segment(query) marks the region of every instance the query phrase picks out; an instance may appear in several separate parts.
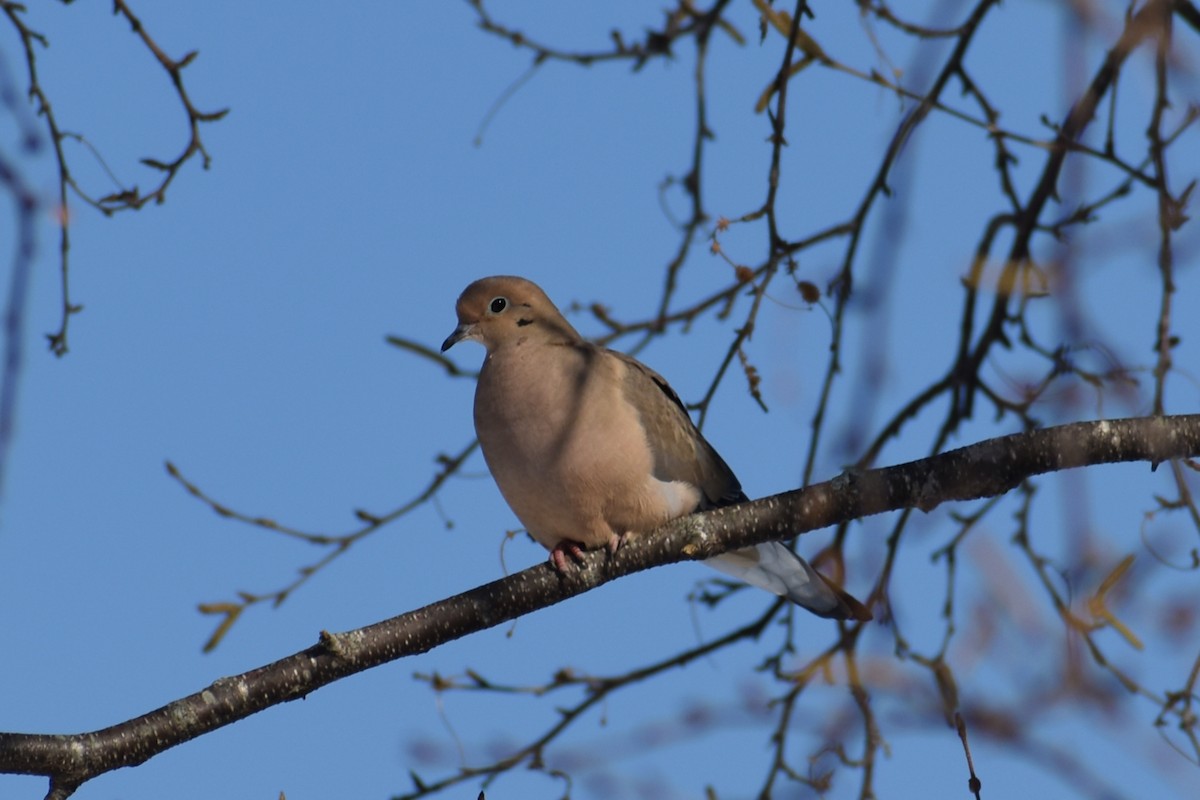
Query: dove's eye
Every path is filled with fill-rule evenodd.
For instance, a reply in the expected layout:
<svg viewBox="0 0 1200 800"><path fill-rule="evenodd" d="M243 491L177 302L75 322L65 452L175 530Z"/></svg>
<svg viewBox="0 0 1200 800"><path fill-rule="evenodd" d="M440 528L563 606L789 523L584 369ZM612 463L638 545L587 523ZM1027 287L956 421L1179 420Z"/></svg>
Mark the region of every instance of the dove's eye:
<svg viewBox="0 0 1200 800"><path fill-rule="evenodd" d="M497 297L492 299L489 305L490 313L498 314L504 311L508 305L507 299L503 297Z"/></svg>

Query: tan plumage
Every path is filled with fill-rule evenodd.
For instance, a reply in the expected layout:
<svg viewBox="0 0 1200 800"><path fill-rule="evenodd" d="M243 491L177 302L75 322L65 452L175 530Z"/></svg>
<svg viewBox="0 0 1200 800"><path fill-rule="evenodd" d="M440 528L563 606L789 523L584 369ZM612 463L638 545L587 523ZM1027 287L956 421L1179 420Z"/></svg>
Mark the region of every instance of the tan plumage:
<svg viewBox="0 0 1200 800"><path fill-rule="evenodd" d="M488 349L476 389L474 419L485 459L505 499L534 539L551 550L551 560L560 570L569 568L568 557L581 549L615 548L625 534L649 531L671 519L701 510L746 500L734 473L699 432L677 396L660 375L629 356L591 344L579 335L537 285L520 277L499 276L478 280L466 288L457 303L458 326L442 345L443 351L463 340L479 341ZM790 599L821 616L869 619L870 613L779 542L774 542L708 559L709 565Z"/></svg>

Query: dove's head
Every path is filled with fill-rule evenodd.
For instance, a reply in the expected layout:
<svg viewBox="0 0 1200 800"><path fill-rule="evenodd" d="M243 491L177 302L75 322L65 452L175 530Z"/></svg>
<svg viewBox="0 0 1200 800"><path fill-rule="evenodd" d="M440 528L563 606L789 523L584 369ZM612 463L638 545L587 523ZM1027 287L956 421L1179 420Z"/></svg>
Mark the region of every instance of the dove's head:
<svg viewBox="0 0 1200 800"><path fill-rule="evenodd" d="M460 341L471 340L480 342L491 352L506 343L533 337L549 342L579 342L581 338L541 289L531 281L516 276L494 276L475 281L464 290L456 304L458 325L440 347L443 352Z"/></svg>

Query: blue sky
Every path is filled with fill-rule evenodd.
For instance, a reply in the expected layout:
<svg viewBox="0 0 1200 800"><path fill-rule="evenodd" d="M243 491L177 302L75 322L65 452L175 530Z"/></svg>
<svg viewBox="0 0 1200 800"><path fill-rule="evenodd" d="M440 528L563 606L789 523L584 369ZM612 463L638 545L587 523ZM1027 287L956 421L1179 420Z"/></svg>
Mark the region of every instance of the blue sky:
<svg viewBox="0 0 1200 800"><path fill-rule="evenodd" d="M354 509L385 513L415 495L436 471L435 457L471 442L471 385L384 343L389 333L437 345L454 327L453 302L467 282L488 274L518 273L538 281L561 306L598 299L624 318L648 316L677 238L657 191L664 177L686 171L693 127L691 50L632 74L627 65L547 65L508 100L473 144L490 107L529 66L530 55L479 31L467 3L298 4L210 2L135 9L168 52L201 51L185 75L195 104L231 113L203 130L212 169L185 168L163 205L109 219L74 205L71 292L86 310L72 320L69 356L56 360L42 349L42 334L58 325L55 232L46 215L29 303L17 429L0 510L0 619L7 645L0 676L0 730L69 733L108 726L314 643L318 631L356 628L500 577L502 533L516 525L478 458L430 504L363 541L275 609L252 608L213 654L199 652L215 623L195 606L280 587L321 555L314 547L217 517L165 474L166 459L223 504L307 530L335 533L355 529ZM502 683L544 683L561 665L604 676L667 656L757 614L766 598L745 593L719 612L696 611L683 599L708 572L687 564L632 577L517 622L338 683L84 786L79 798L384 797L409 789L409 769L432 779L457 768L456 736L473 763L554 723L553 701L468 694L437 697L411 675L477 670ZM957 332L936 322L957 310L969 258L986 218L1001 208L983 134L935 114L907 147L863 250L860 282L893 289L884 309L852 315L845 378L815 474L832 478L852 457L838 443L878 424L940 368ZM723 798L752 797L769 763L769 726L746 711L779 690L753 669L767 650L744 646L620 694L583 722L555 754L576 769L578 797L697 797L711 784ZM122 180L148 187L155 178L136 159L174 156L185 136L168 81L106 3L36 6L28 22L52 39L39 64L63 128L83 131ZM1177 522L1144 519L1165 479L1135 464L1047 480L1038 516L1048 552L1071 555L1086 530L1108 564L1133 551L1148 570L1123 612L1157 649L1151 659L1107 638L1113 657L1159 691L1178 687L1195 652L1195 639L1170 643L1153 614L1162 597L1195 597L1195 576L1154 572L1141 537L1181 554L1195 537ZM735 376L719 390L705 431L754 497L797 486L831 331L826 315L783 297L765 309L752 345L770 413L763 415ZM859 200L904 107L895 96L845 75L816 70L794 85L780 211L794 239L845 218ZM1131 364L1148 367L1157 289L1149 195L1114 210L1110 226L1038 255L1078 259L1086 341L1102 342ZM769 123L750 109L782 57L778 36L758 45L754 9L734 4L745 47L716 34L709 68L712 127L706 202L710 212L736 218L762 203ZM968 701L1002 705L1013 673L1042 681L1040 649L1063 646L1029 567L1009 545L1012 504L970 548L972 602L1003 604L1013 646L1005 660L972 660L969 625L955 654ZM971 58L1011 128L1044 138L1037 115L1061 118L1071 85L1056 75L1074 31L1050 3L1008 2L996 10ZM963 798L967 772L953 731L915 721L929 676L891 661L892 634L877 625L866 638L891 755L880 764L880 795ZM1152 729L1153 707L1128 711L1129 738L1113 742L1099 710L1033 731L1041 758L1057 746L1081 756L1122 797L1179 795L1196 774ZM612 27L634 41L660 14L649 5L540 2L493 13L562 48L605 48ZM936 647L942 576L928 556L954 532L946 508L915 521L893 599L914 647ZM639 354L691 401L709 384L735 323L706 321ZM1089 796L1061 769L977 740L973 749L986 796ZM1179 261L1177 378L1170 382L1169 411L1197 407L1196 233L1183 229ZM852 10L816 6L821 44L859 69L884 68ZM1045 422L1147 414L1150 380L1133 391L1077 395L1046 410ZM865 592L891 518L854 528L851 590ZM698 242L683 278L681 303L723 286L730 268ZM941 410L920 419L880 457L884 464L925 456ZM814 687L794 756L801 763L842 690ZM490 797L558 797L558 785L521 769L489 790ZM750 264L763 258L762 227L740 226L721 238L727 253ZM821 286L838 269L841 247L805 252L803 273ZM113 187L86 151L69 144L78 179L100 195ZM1195 131L1172 152L1176 189L1197 176ZM861 395L866 354L886 365L881 391L865 419ZM670 723L686 708L721 719L721 731L703 736ZM799 640L814 653L837 635L829 623L804 616ZM1144 103L1150 86L1144 57L1125 79L1122 103ZM0 775L0 797L41 797L44 780ZM27 176L50 203L56 185L49 158L29 162ZM1088 197L1116 183L1115 174L1091 166L1073 175ZM546 557L522 537L503 552L509 570ZM1101 39L1083 37L1077 82L1098 64ZM1051 309L1031 316L1047 339L1063 336L1064 319ZM954 446L1012 430L982 417ZM1043 156L1025 147L1019 176L1027 193ZM893 38L880 34L913 81L922 71ZM1194 78L1198 50L1181 27L1182 61ZM857 797L856 776L843 773L828 796ZM11 35L0 53L10 74L22 70ZM483 350L463 345L451 355L473 369ZM1125 133L1135 154L1142 134L1134 114ZM664 199L677 217L687 210L677 189ZM890 217L905 231L898 243L881 233ZM1017 361L996 365L1026 378L1034 368ZM13 233L4 205L0 241ZM471 784L443 796L475 797ZM586 335L601 330L579 314Z"/></svg>

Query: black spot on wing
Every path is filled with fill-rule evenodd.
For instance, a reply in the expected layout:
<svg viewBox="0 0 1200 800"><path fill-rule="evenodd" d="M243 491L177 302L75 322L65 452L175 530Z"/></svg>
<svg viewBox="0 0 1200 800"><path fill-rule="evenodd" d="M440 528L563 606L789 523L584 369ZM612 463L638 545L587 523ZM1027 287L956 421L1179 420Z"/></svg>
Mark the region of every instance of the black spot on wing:
<svg viewBox="0 0 1200 800"><path fill-rule="evenodd" d="M631 373L627 379L633 383L627 386L626 397L638 412L655 455L654 475L660 480L669 481L683 480L699 488L703 496L699 510L733 504L747 500L734 473L696 427L681 399L662 376L629 356L613 351L608 351L619 358ZM658 389L658 393L637 391L636 382L648 380Z"/></svg>

